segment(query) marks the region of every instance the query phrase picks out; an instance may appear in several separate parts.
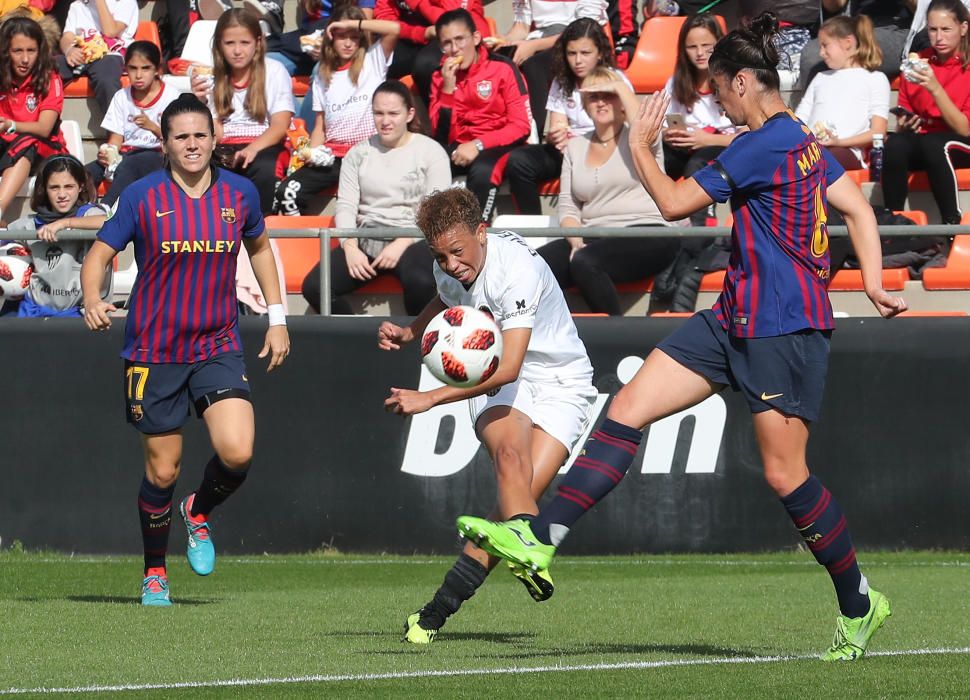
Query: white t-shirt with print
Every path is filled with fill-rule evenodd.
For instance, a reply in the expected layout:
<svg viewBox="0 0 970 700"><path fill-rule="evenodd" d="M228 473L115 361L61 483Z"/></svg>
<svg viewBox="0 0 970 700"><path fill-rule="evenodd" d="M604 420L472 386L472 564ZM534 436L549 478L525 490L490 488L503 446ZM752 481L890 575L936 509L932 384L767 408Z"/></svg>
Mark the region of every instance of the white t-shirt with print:
<svg viewBox="0 0 970 700"><path fill-rule="evenodd" d="M672 97L666 113L684 115L686 126L690 129L703 129L707 127L712 127L723 133L734 133L736 128L724 112L712 93L701 94L690 109L674 97L673 84L673 77L667 81L664 89Z"/></svg>
<svg viewBox="0 0 970 700"><path fill-rule="evenodd" d="M448 306L464 305L489 310L502 331L518 328L528 328L532 330L519 378L535 382L564 386L590 385L592 378L592 367L584 345L579 336L562 292L547 264L519 235L509 231L487 234L486 257L483 268L470 288L466 289L459 281L448 275L435 263L434 272L440 298Z"/></svg>
<svg viewBox="0 0 970 700"><path fill-rule="evenodd" d="M295 106L290 75L282 63L270 58L265 58L265 88L267 108L267 117L261 122L257 122L245 108L245 100L248 93L248 87L234 90L232 101L233 112L223 122L223 139L254 140L263 134L269 126L272 115L281 112L295 113ZM214 106L210 94L209 106L215 116Z"/></svg>
<svg viewBox="0 0 970 700"><path fill-rule="evenodd" d="M371 107L371 98L377 87L386 80L388 69L393 59L393 54L387 58L379 41L370 47L365 55L357 86L352 83L348 70L338 70L332 74L329 83L325 84L318 66L314 69L312 88L313 108L315 112L323 112L327 144L345 144L348 149L376 133Z"/></svg>
<svg viewBox="0 0 970 700"><path fill-rule="evenodd" d="M63 32L70 32L80 37L88 37L92 30L104 34L95 3L90 3L79 0L75 0L70 6ZM107 7L113 18L117 21L125 24L125 28L118 38L125 48L132 43L139 23L139 8L136 0L106 0Z"/></svg>
<svg viewBox="0 0 970 700"><path fill-rule="evenodd" d="M594 129L594 124L583 106L579 87L575 88L569 96L565 96L563 89L558 79L554 79L551 85L546 106L547 111L565 115L568 121L570 133L574 136L579 136L591 133ZM633 87L626 75L619 71L615 71L632 91Z"/></svg>
<svg viewBox="0 0 970 700"><path fill-rule="evenodd" d="M130 87L124 88L116 92L109 105L101 125L104 130L123 136L123 146L145 149L159 149L161 144L159 139L151 132L138 126L133 120L143 113L155 124L160 125L161 115L165 108L179 96L180 92L162 81L162 89L152 102L144 104L136 103L132 96Z"/></svg>

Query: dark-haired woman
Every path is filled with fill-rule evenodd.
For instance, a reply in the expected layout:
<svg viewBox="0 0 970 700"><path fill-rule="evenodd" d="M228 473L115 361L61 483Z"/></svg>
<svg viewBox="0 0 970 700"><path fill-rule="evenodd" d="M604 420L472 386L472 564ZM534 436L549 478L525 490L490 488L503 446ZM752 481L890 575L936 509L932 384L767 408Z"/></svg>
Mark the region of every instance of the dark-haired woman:
<svg viewBox="0 0 970 700"><path fill-rule="evenodd" d="M34 168L42 159L67 151L59 126L64 97L63 83L53 68L51 53L42 28L34 20L26 18L12 18L0 25L0 212L6 211Z"/></svg>
<svg viewBox="0 0 970 700"><path fill-rule="evenodd" d="M377 88L371 101L375 135L351 148L342 161L336 209L337 228L400 227L414 228L414 213L421 198L434 191L447 189L451 183L450 163L446 152L437 142L417 132L414 99L407 87L397 81L387 81ZM425 240L408 237L390 239L344 238L331 257L330 276L333 314L349 314L353 311L344 296L384 272L391 272L401 281L406 314L416 316L436 294L433 270L434 259ZM312 308L320 309L319 264L309 272L303 283L303 294Z"/></svg>
<svg viewBox="0 0 970 700"><path fill-rule="evenodd" d="M608 39L601 26L594 19L582 18L570 23L556 41L553 51L554 76L546 105L549 116L549 127L546 131L544 144L521 146L510 153L505 175L519 213L533 215L541 214L539 187L540 183L559 177L566 145L570 137L588 135L593 129L593 123L583 106L579 91L587 75L598 67L615 67L614 55Z"/></svg>
<svg viewBox="0 0 970 700"><path fill-rule="evenodd" d="M958 190L954 169L970 167L970 22L970 11L958 0L932 0L927 11L927 25L931 46L918 54L921 62L908 71L900 86L898 106L910 113L899 116L896 130L886 142L882 178L883 197L886 207L892 210L904 210L908 191L908 176L911 171L925 170L943 223L959 224L961 217L958 200Z"/></svg>
<svg viewBox="0 0 970 700"><path fill-rule="evenodd" d="M138 271L129 302L124 342L126 418L142 435L145 471L137 499L145 554L141 604L152 606L170 606L166 561L174 491L182 460L182 429L192 406L205 423L215 454L208 460L200 486L180 502L179 510L188 531L187 561L197 575L211 574L216 558L208 515L242 485L250 468L255 432L253 410L237 321L236 258L244 244L269 310L269 328L259 357L270 356L268 371L280 365L288 354L289 343L274 256L266 233L257 190L248 178L210 165L215 145L215 128L209 108L194 95L184 94L168 106L161 116L162 147L169 166L134 183L121 194L113 216L106 221L82 266L81 275L85 322L92 331L109 329L114 306L100 298L105 270L117 253L133 242Z"/></svg>
<svg viewBox="0 0 970 700"><path fill-rule="evenodd" d="M574 523L618 484L635 457L644 426L697 404L728 386L742 393L748 403L768 485L775 492L818 562L827 568L837 593L840 611L834 642L822 658L832 661L862 658L872 636L891 613L887 597L871 589L860 571L844 515L829 491L809 472L805 456L810 423L818 418L827 370L829 342L834 323L828 295L829 257L826 226L827 198L842 212L862 269L867 294L881 317L890 317L907 308L902 299L888 295L881 287L881 248L873 212L858 188L789 109L779 94L778 55L773 43L778 25L774 15L764 13L747 28L734 31L718 43L709 61L714 91L732 123L749 127L713 163L686 179L676 182L663 172L651 149L663 125L670 96L660 92L645 100L628 136L641 180L667 220L679 218L715 202L730 201L734 216L733 249L723 291L714 308L695 314L650 352L636 376L615 395L602 426L585 445L586 463L577 462L563 480L557 497L530 522L494 523L464 516L458 520L462 531L492 553L524 566L544 571Z"/></svg>
<svg viewBox="0 0 970 700"><path fill-rule="evenodd" d="M159 121L164 109L178 97L179 92L162 81L160 75L161 57L160 50L153 42L136 40L128 49L125 56L125 64L130 83L129 87L120 89L112 99L101 125L108 134L107 142L99 150L98 159L87 167L97 186L101 183L114 155L122 157L112 176L111 184L101 202L111 207L126 187L137 180L163 167L161 150Z"/></svg>

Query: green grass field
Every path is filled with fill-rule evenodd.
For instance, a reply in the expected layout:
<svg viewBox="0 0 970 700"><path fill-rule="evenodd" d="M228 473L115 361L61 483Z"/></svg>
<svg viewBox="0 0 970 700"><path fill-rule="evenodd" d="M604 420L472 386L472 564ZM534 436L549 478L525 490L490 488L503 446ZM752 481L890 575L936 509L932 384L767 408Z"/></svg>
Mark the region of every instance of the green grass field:
<svg viewBox="0 0 970 700"><path fill-rule="evenodd" d="M970 553L861 554L871 584L891 597L894 615L874 640L868 658L854 664L826 665L811 658L830 642L836 609L827 575L806 553L759 555L561 558L554 567L558 591L550 601L536 605L506 571L500 569L428 648L412 648L400 643L403 618L429 599L452 560L440 557L306 556L222 557L212 577L194 577L181 556L169 562L174 608L145 610L137 604L141 560L6 552L0 555L0 693L39 694L40 689L119 696L239 697L401 696L440 697L795 697L967 697L970 674Z"/></svg>

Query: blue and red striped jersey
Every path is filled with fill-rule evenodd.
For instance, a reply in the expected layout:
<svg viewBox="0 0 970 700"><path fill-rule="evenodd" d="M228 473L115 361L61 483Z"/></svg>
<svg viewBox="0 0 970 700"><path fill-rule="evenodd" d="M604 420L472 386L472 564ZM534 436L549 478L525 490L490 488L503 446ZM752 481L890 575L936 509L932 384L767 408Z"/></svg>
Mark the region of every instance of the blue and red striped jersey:
<svg viewBox="0 0 970 700"><path fill-rule="evenodd" d="M220 353L242 350L237 325L236 261L243 238L259 237L265 229L258 193L248 178L214 167L212 184L198 200L190 197L174 182L168 169L151 174L124 189L115 209L98 234L98 239L120 252L133 240L138 273L131 294L126 325L125 343L121 356L129 360L153 363L189 363L201 361Z"/></svg>
<svg viewBox="0 0 970 700"><path fill-rule="evenodd" d="M835 326L827 290L831 273L827 228L827 186L843 175L844 169L819 144L809 128L787 110L772 116L758 129L740 135L710 164L692 176L716 202L730 201L733 214L732 251L723 290L713 309L720 323L733 336L747 338L777 336L807 328L831 329Z"/></svg>

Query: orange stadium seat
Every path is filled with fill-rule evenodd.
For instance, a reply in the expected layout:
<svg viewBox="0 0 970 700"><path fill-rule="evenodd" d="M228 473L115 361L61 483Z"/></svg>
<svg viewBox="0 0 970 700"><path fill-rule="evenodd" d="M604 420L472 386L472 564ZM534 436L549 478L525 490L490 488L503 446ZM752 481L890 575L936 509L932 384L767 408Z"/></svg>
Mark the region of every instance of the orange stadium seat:
<svg viewBox="0 0 970 700"><path fill-rule="evenodd" d="M318 238L275 238L284 272L286 290L288 294L300 294L304 278L320 260L320 244ZM319 228L332 228L334 224L334 216L266 216L265 221L268 229Z"/></svg>
<svg viewBox="0 0 970 700"><path fill-rule="evenodd" d="M135 33L134 40L150 41L161 49L161 42L159 29L157 23L153 21L140 21ZM66 97L77 97L82 98L93 97L94 94L87 77L83 76L75 80L65 87L64 93ZM122 87L126 87L130 84L127 75L123 75L121 81ZM164 61L161 68L164 70Z"/></svg>
<svg viewBox="0 0 970 700"><path fill-rule="evenodd" d="M301 97L308 94L312 80L312 76L292 76L292 89L294 96Z"/></svg>
<svg viewBox="0 0 970 700"><path fill-rule="evenodd" d="M919 191L927 191L930 189L928 179L926 173L922 171L918 171L910 174L908 182L910 190ZM970 169L956 169L957 184L959 190L970 190Z"/></svg>
<svg viewBox="0 0 970 700"><path fill-rule="evenodd" d="M649 93L662 89L673 74L676 61L678 36L682 25L686 18L674 16L658 16L649 18L643 25L633 58L626 74L637 93ZM726 22L722 16L717 16L718 21L724 31L727 31Z"/></svg>
<svg viewBox="0 0 970 700"><path fill-rule="evenodd" d="M490 16L486 16L486 21L488 25L490 33L490 36L500 36L495 19Z"/></svg>
<svg viewBox="0 0 970 700"><path fill-rule="evenodd" d="M945 266L938 268L928 268L923 270L923 287L928 290L965 290L970 289L970 234L961 234L954 237L949 255ZM970 225L970 212L963 214L961 225Z"/></svg>
<svg viewBox="0 0 970 700"><path fill-rule="evenodd" d="M848 270L844 269L836 272L829 287L830 291L864 291L864 287L861 270ZM882 270L883 289L894 291L903 290L906 282L910 279L908 268L894 268ZM913 210L911 211L900 211L894 212L909 219L919 226L924 226L928 224L927 215L923 211Z"/></svg>

